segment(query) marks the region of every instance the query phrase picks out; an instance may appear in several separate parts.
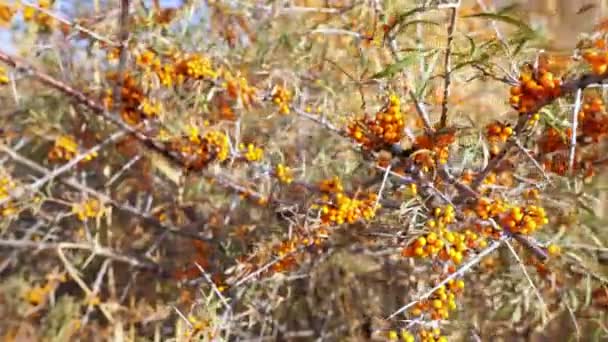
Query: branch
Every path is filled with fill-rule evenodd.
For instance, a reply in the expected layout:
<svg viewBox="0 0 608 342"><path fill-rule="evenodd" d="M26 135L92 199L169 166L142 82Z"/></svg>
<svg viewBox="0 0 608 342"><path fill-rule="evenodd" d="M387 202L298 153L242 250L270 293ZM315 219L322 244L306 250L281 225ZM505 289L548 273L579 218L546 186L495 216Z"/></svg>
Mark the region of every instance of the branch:
<svg viewBox="0 0 608 342"><path fill-rule="evenodd" d="M502 162L509 152L516 144L514 139L520 136L524 129L530 117L546 106L554 102L558 98L552 98L539 103L531 110L529 112L520 114L517 124L514 130L514 136L492 160L488 164L479 174L472 183L472 188L476 190L479 186L488 175L491 172ZM567 82L561 85L560 90L560 97L570 94L580 89L584 89L594 84L602 84L608 77L608 73L602 75L586 74L580 77ZM576 135L574 131L573 133L574 137Z"/></svg>
<svg viewBox="0 0 608 342"><path fill-rule="evenodd" d="M471 268L477 264L487 255L491 253L498 248L507 237L506 235L502 235L500 239L492 242L492 244L482 251L469 261L463 265L455 272L451 274L440 282L434 287L425 293L416 300L409 303L403 306L386 318L391 319L413 306L417 303L421 301L430 297L433 293L446 284L451 280L461 276Z"/></svg>
<svg viewBox="0 0 608 342"><path fill-rule="evenodd" d="M28 7L33 8L45 14L66 25L71 27L76 30L94 39L102 42L110 46L117 47L121 45L117 43L108 38L101 35L93 31L88 29L77 23L63 18L54 13L54 12L44 8L25 0L21 0L22 4Z"/></svg>
<svg viewBox="0 0 608 342"><path fill-rule="evenodd" d="M444 78L444 89L442 101L442 109L439 127L442 128L446 127L447 123L448 113L448 99L450 94L451 74L451 53L453 37L454 30L456 22L457 10L458 7L451 7L450 22L448 27L448 31L446 51L444 62L445 77Z"/></svg>
<svg viewBox="0 0 608 342"><path fill-rule="evenodd" d="M119 253L109 248L98 245L70 242L62 242L56 243L25 240L0 239L0 247L18 248L25 249L49 250L64 249L86 250L90 251L95 255L101 256L116 261L130 265L137 268L149 270L159 270L160 266L152 261L142 260L134 256L130 256Z"/></svg>
<svg viewBox="0 0 608 342"><path fill-rule="evenodd" d="M105 203L108 203L120 210L134 215L138 217L148 224L164 232L167 231L173 234L203 241L209 240L209 238L204 237L195 231L188 231L180 228L167 225L159 221L151 215L142 212L136 208L126 203L119 203L107 195L104 194L90 188L80 183L73 179L61 179L60 181L67 185L90 195L96 197ZM34 170L47 176L52 173L49 170L26 158L4 145L0 145L0 150L7 154L13 159L25 165Z"/></svg>

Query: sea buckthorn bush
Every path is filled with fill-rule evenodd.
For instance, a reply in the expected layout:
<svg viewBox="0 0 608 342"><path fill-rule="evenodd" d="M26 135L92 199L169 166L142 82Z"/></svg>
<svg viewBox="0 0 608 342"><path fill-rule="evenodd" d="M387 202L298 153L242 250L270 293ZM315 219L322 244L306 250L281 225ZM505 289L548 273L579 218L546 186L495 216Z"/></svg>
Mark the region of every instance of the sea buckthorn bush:
<svg viewBox="0 0 608 342"><path fill-rule="evenodd" d="M386 341L603 340L607 338L608 258L606 187L608 32L605 20L598 20L594 29L580 34L567 50L554 48L559 35L543 30L523 6L493 7L486 1L217 1L14 1L0 0L0 333L2 340L109 340L224 341L273 340ZM593 4L576 12L593 22Z"/></svg>

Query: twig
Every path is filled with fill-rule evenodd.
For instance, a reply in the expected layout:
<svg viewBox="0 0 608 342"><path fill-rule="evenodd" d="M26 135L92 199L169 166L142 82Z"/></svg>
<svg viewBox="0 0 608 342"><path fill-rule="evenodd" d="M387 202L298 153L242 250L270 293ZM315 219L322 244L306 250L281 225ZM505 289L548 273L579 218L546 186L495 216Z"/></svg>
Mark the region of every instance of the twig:
<svg viewBox="0 0 608 342"><path fill-rule="evenodd" d="M540 303L543 308L543 313L547 313L547 307L541 294L537 287L535 285L527 271L525 266L515 250L508 240L504 240L507 246L519 264L524 274L530 285L533 289Z"/></svg>
<svg viewBox="0 0 608 342"><path fill-rule="evenodd" d="M66 25L70 26L76 30L81 32L86 35L94 39L102 42L110 46L116 47L120 45L112 40L84 27L76 22L72 22L59 16L52 11L41 7L26 0L21 0L24 6L30 7L45 14Z"/></svg>
<svg viewBox="0 0 608 342"><path fill-rule="evenodd" d="M57 242L59 243L26 240L0 239L0 247L7 247L14 248L44 250L66 249L79 250L86 250L90 251L95 255L99 256L119 262L124 263L137 268L149 270L158 270L160 266L152 261L144 261L132 256L121 254L109 248L94 244L70 242Z"/></svg>
<svg viewBox="0 0 608 342"><path fill-rule="evenodd" d="M391 171L391 165L389 165L385 170L385 171L381 185L379 190L378 193L376 201L375 206L378 206L382 196L382 193L386 184L386 182Z"/></svg>
<svg viewBox="0 0 608 342"><path fill-rule="evenodd" d="M412 101L414 102L417 112L423 123L427 134L433 133L434 131L431 125L428 113L426 111L416 97L416 96L412 90L410 89L408 93Z"/></svg>
<svg viewBox="0 0 608 342"><path fill-rule="evenodd" d="M199 263L195 262L195 265L199 270L202 274L206 280L211 286L213 290L218 297L222 302L222 303L228 310L232 310L226 298L225 297L217 287L216 285L208 274L204 269Z"/></svg>
<svg viewBox="0 0 608 342"><path fill-rule="evenodd" d="M89 317L95 305L93 302L98 295L101 287L102 281L108 269L111 264L111 259L106 259L103 263L99 271L98 272L97 277L93 285L93 289L91 295L88 299L89 303L87 303L87 309L85 314L83 318L82 317L83 326L87 325Z"/></svg>
<svg viewBox="0 0 608 342"><path fill-rule="evenodd" d="M118 78L113 90L113 102L114 108L119 108L122 100L122 90L124 79L123 74L127 59L127 42L129 35L127 28L127 24L129 11L129 0L120 0L120 10L121 10L118 22L120 43L119 50L119 61L117 74Z"/></svg>
<svg viewBox="0 0 608 342"><path fill-rule="evenodd" d="M294 250L281 256L277 257L255 271L249 274L238 281L234 284L231 288L235 289L264 272L274 265L287 257L292 255L300 251L306 246L300 246Z"/></svg>
<svg viewBox="0 0 608 342"><path fill-rule="evenodd" d="M300 116L301 116L316 123L333 132L341 136L346 136L346 132L343 130L337 127L331 123L324 117L320 118L317 116L311 114L299 108L295 107L291 108Z"/></svg>
<svg viewBox="0 0 608 342"><path fill-rule="evenodd" d="M163 231L167 231L173 234L199 240L205 241L209 239L200 235L198 232L171 226L158 221L156 218L149 214L142 212L136 208L126 203L119 203L107 195L104 194L90 188L78 182L74 179L61 179L61 182L83 192L98 198L104 203L108 203L120 210L134 215L140 218L145 222L154 227ZM42 174L49 174L50 171L34 162L20 155L11 149L3 145L0 145L0 150L6 153L15 160Z"/></svg>
<svg viewBox="0 0 608 342"><path fill-rule="evenodd" d="M444 64L445 75L444 80L444 88L442 102L442 109L439 127L442 128L446 127L447 123L448 115L448 99L450 94L451 74L451 56L452 44L454 36L454 30L456 23L457 11L458 7L456 6L450 8L450 21L447 30L447 43Z"/></svg>
<svg viewBox="0 0 608 342"><path fill-rule="evenodd" d="M520 142L519 139L515 138L515 143L519 150L530 160L543 176L543 177L547 182L551 184L551 180L543 168L538 162Z"/></svg>
<svg viewBox="0 0 608 342"><path fill-rule="evenodd" d="M11 200L16 200L27 194L37 191L37 190L48 182L56 178L62 174L71 170L75 166L90 155L95 153L105 146L123 137L127 133L124 131L118 131L113 134L103 141L95 146L75 156L68 162L60 167L57 168L50 172L46 173L46 175L32 183L16 189L12 190L9 196L0 200L0 207ZM10 149L4 145L0 145L0 150L8 153ZM13 157L16 154L12 153Z"/></svg>
<svg viewBox="0 0 608 342"><path fill-rule="evenodd" d="M574 172L574 163L576 148L577 139L578 119L578 114L580 110L582 101L582 89L579 88L576 93L576 98L575 102L574 109L572 116L571 137L569 153L568 166L569 173L572 175Z"/></svg>

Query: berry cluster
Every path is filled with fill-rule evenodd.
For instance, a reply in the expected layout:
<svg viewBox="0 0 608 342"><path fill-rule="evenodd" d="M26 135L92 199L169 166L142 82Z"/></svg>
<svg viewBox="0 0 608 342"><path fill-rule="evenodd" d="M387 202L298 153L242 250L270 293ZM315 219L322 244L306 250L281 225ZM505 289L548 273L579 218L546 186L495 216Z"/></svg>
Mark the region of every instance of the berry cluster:
<svg viewBox="0 0 608 342"><path fill-rule="evenodd" d="M319 189L323 194L320 200L324 203L320 206L321 215L321 219L324 224L331 225L340 225L344 223L353 223L360 219L369 220L373 218L379 205L377 203L377 196L374 192L351 197L345 193L341 182L338 176L334 178L322 181L319 185Z"/></svg>
<svg viewBox="0 0 608 342"><path fill-rule="evenodd" d="M254 86L250 85L245 77L238 75L234 75L229 71L223 69L218 71L220 75L224 80L222 86L226 91L229 97L234 101L239 101L244 107L249 108L256 99L257 90ZM286 110L289 110L288 106ZM226 109L223 110L226 112Z"/></svg>
<svg viewBox="0 0 608 342"><path fill-rule="evenodd" d="M79 151L79 147L77 143L72 136L66 135L61 135L55 140L54 144L48 153L48 159L51 161L68 161L72 159L76 156ZM97 152L93 152L85 156L83 160L85 162L89 161L98 156Z"/></svg>
<svg viewBox="0 0 608 342"><path fill-rule="evenodd" d="M449 312L455 310L457 306L455 299L457 295L463 292L465 285L463 280L456 280L452 279L448 281L447 286L440 286L429 298L419 302L410 310L410 314L415 317L428 313L433 320L445 319L449 318Z"/></svg>
<svg viewBox="0 0 608 342"><path fill-rule="evenodd" d="M185 56L179 57L174 61L174 70L178 83L182 83L186 79L199 80L210 79L214 79L218 77L218 72L213 67L213 65L210 59L204 56L197 54L190 54Z"/></svg>
<svg viewBox="0 0 608 342"><path fill-rule="evenodd" d="M548 71L543 69L537 70L533 70L529 67L521 73L519 80L519 85L512 87L510 91L511 96L509 101L512 106L522 114L537 110L538 106L546 102L559 96L561 92L561 80Z"/></svg>
<svg viewBox="0 0 608 342"><path fill-rule="evenodd" d="M75 157L78 152L78 145L74 138L70 136L66 135L62 135L57 137L52 148L48 151L48 159L51 161L66 161L70 160Z"/></svg>
<svg viewBox="0 0 608 342"><path fill-rule="evenodd" d="M253 144L252 143L246 144L242 143L238 145L241 152L242 156L248 161L254 162L259 161L263 158L264 154L264 150L261 148L257 147Z"/></svg>
<svg viewBox="0 0 608 342"><path fill-rule="evenodd" d="M486 128L486 137L490 145L490 153L493 155L497 155L500 151L500 145L506 142L510 138L513 133L512 127L508 124L503 123L496 121L489 124Z"/></svg>
<svg viewBox="0 0 608 342"><path fill-rule="evenodd" d="M279 109L279 113L284 114L289 114L290 110L289 106L290 106L292 95L290 91L284 87L277 84L273 89L271 93L272 98L272 102L276 104Z"/></svg>
<svg viewBox="0 0 608 342"><path fill-rule="evenodd" d="M598 143L608 135L608 118L603 101L598 95L593 94L585 96L584 102L578 114L579 125L576 133L577 137L577 142L573 167L573 171L583 171L585 176L590 178L594 173L593 163L597 158L597 153L593 153L593 148L598 146ZM573 132L571 128L566 128L562 131L554 127L548 127L543 133L539 139L538 143L543 165L545 169L551 172L562 176L567 174L569 170L569 150Z"/></svg>
<svg viewBox="0 0 608 342"><path fill-rule="evenodd" d="M131 125L137 125L145 119L155 118L160 115L162 108L159 102L147 98L143 91L133 76L126 72L122 79L120 93L120 112L122 117L125 122ZM113 89L107 89L104 103L107 108L111 108L113 105L114 98ZM114 82L118 81L119 76L115 74L110 74L107 79Z"/></svg>
<svg viewBox="0 0 608 342"><path fill-rule="evenodd" d="M444 208L436 208L434 214L435 218L428 221L426 225L430 232L424 235L419 237L402 250L402 255L408 257L412 256L426 258L433 257L445 262L449 260L455 265L459 265L467 254L470 248L485 247L486 241L476 233L468 229L461 232L450 230L448 226L455 221L455 215L453 206L449 205ZM453 270L455 268L449 267Z"/></svg>
<svg viewBox="0 0 608 342"><path fill-rule="evenodd" d="M88 199L81 203L75 203L72 207L72 212L77 216L79 220L84 222L91 218L96 218L100 217L104 214L105 210L104 208L97 199L92 198Z"/></svg>
<svg viewBox="0 0 608 342"><path fill-rule="evenodd" d="M8 201L0 206L0 217L6 217L11 216L17 212L14 202L6 199L10 196L11 192L16 186L15 182L11 178L4 174L0 179L0 201Z"/></svg>
<svg viewBox="0 0 608 342"><path fill-rule="evenodd" d="M397 95L391 94L388 98L387 104L380 110L376 113L374 118L358 118L349 123L347 129L348 135L365 148L369 150L377 150L384 146L393 144L399 142L403 136L403 132L405 125L405 119L401 109L401 101Z"/></svg>
<svg viewBox="0 0 608 342"><path fill-rule="evenodd" d="M585 102L580 111L578 116L580 124L581 135L588 141L595 143L599 142L600 140L608 135L608 116L606 112L605 106L602 100L599 96L589 96L585 98Z"/></svg>
<svg viewBox="0 0 608 342"><path fill-rule="evenodd" d="M541 153L545 155L556 151L563 150L565 151L568 148L572 134L571 128L566 128L563 132L554 127L548 127L545 131L543 135L540 139L538 143Z"/></svg>
<svg viewBox="0 0 608 342"><path fill-rule="evenodd" d="M309 234L296 234L291 238L276 245L273 249L273 254L280 259L272 266L271 271L275 273L281 273L293 269L298 263L298 259L304 247L320 246L328 236L329 232L323 227L319 227Z"/></svg>
<svg viewBox="0 0 608 342"><path fill-rule="evenodd" d="M277 179L281 182L285 184L289 184L294 181L293 180L293 174L291 169L283 164L278 164L275 169L274 173Z"/></svg>
<svg viewBox="0 0 608 342"><path fill-rule="evenodd" d="M7 3L2 2L1 4L0 2L0 27L7 27L9 26L11 21L17 10L11 5Z"/></svg>
<svg viewBox="0 0 608 342"><path fill-rule="evenodd" d="M437 163L444 165L448 162L450 147L456 140L455 131L451 130L446 130L445 132L441 132L431 135L427 134L423 134L416 137L413 148L415 152L413 153L412 158L416 164L420 166L423 172L427 172L433 168L434 168Z"/></svg>
<svg viewBox="0 0 608 342"><path fill-rule="evenodd" d="M475 214L482 220L487 220L490 218L498 217L501 214L506 210L506 206L504 202L500 199L492 199L485 197L480 197L477 202L474 209Z"/></svg>
<svg viewBox="0 0 608 342"><path fill-rule="evenodd" d="M520 207L518 206L511 208L505 212L500 221L503 227L514 233L518 233L526 235L535 232L540 227L548 223L548 219L545 212L544 208L534 205L530 205L528 206Z"/></svg>
<svg viewBox="0 0 608 342"><path fill-rule="evenodd" d="M588 49L584 52L582 56L585 61L591 65L592 72L597 75L601 75L605 74L608 70L608 51L606 48L606 42L605 38L601 38L593 41L593 46Z"/></svg>
<svg viewBox="0 0 608 342"><path fill-rule="evenodd" d="M23 12L23 19L27 22L33 22L37 24L41 28L45 30L50 30L55 20L49 15L31 6L25 5ZM51 8L53 1L49 0L38 0L37 7L43 9L47 10Z"/></svg>
<svg viewBox="0 0 608 342"><path fill-rule="evenodd" d="M215 160L222 162L228 158L230 151L228 137L223 133L219 131L208 131L202 136L197 127L191 127L190 131L188 136L180 137L171 141L170 146L171 150L179 153L187 169L199 171L206 167L211 162Z"/></svg>
<svg viewBox="0 0 608 342"><path fill-rule="evenodd" d="M59 273L61 274L51 273L46 276L46 281L43 286L42 284L33 287L24 292L22 296L28 303L32 305L37 306L44 303L48 298L56 289L60 284L60 283L64 283L68 280L65 274Z"/></svg>
<svg viewBox="0 0 608 342"><path fill-rule="evenodd" d="M0 85L8 84L9 80L9 78L7 74L5 69L2 67L0 67Z"/></svg>

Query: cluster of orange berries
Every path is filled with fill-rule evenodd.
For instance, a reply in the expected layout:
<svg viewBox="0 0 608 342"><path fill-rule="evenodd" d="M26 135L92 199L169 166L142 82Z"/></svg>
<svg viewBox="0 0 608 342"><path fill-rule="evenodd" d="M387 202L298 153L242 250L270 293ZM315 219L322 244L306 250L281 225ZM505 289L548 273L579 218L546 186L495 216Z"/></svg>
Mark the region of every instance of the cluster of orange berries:
<svg viewBox="0 0 608 342"><path fill-rule="evenodd" d="M608 70L608 51L606 48L606 42L605 38L601 38L593 41L593 46L585 51L582 56L585 61L591 65L592 72L598 75L604 75Z"/></svg>
<svg viewBox="0 0 608 342"><path fill-rule="evenodd" d="M437 133L432 136L428 134L423 134L416 137L414 144L415 153L412 156L413 161L420 166L423 172L427 172L431 169L438 163L442 165L448 163L450 145L455 142L456 139L455 132L448 131L443 133Z"/></svg>
<svg viewBox="0 0 608 342"><path fill-rule="evenodd" d="M138 84L134 77L127 73L123 77L120 92L120 110L123 120L130 125L137 125L144 119L151 119L159 116L162 111L162 107L160 103L150 99L145 96L144 92ZM112 89L107 89L104 101L106 108L111 108L113 104L113 98L114 94ZM107 76L110 81L117 82L119 76L115 74L111 74Z"/></svg>
<svg viewBox="0 0 608 342"><path fill-rule="evenodd" d="M146 50L136 55L136 63L138 66L146 71L152 71L157 77L161 85L165 87L171 87L178 81L174 64L170 63L161 63L161 61L157 54L150 50ZM118 58L119 49L111 50L108 56L108 59L114 59Z"/></svg>
<svg viewBox="0 0 608 342"><path fill-rule="evenodd" d="M482 197L477 202L474 210L476 215L482 220L495 219L501 223L502 227L513 233L530 234L534 232L542 226L548 223L548 219L544 208L536 205L510 205L499 199L492 200L486 197ZM525 198L534 200L538 198L538 190L534 189L523 194ZM484 235L497 237L495 229L488 227L485 230L481 229L485 233Z"/></svg>
<svg viewBox="0 0 608 342"><path fill-rule="evenodd" d="M78 152L78 145L72 136L65 135L60 135L55 141L53 147L49 150L48 155L48 159L52 161L60 160L65 161L70 160L75 157Z"/></svg>
<svg viewBox="0 0 608 342"><path fill-rule="evenodd" d="M420 257L424 258L433 257L437 257L442 261L452 260L453 265L459 265L467 254L469 249L478 247L482 248L486 246L487 242L476 233L468 229L461 232L453 231L447 226L455 221L455 214L453 206L449 205L444 208L436 208L434 212L434 219L429 220L426 225L430 232L424 235L419 237L402 250L402 255L408 257ZM450 271L454 271L455 267L450 267Z"/></svg>
<svg viewBox="0 0 608 342"><path fill-rule="evenodd" d="M496 121L489 124L486 128L486 137L490 145L490 154L494 155L498 154L500 150L500 145L505 142L510 138L513 133L512 127L508 124L503 123Z"/></svg>
<svg viewBox="0 0 608 342"><path fill-rule="evenodd" d="M425 314L428 314L432 320L448 319L450 312L456 310L457 307L456 302L456 296L463 292L465 285L463 280L450 279L447 284L440 287L428 298L416 303L410 310L410 314L415 317L418 317ZM428 338L424 341L430 341Z"/></svg>
<svg viewBox="0 0 608 342"><path fill-rule="evenodd" d="M279 109L279 113L284 114L289 114L290 110L289 106L290 106L292 95L290 91L284 87L277 84L273 89L271 93L273 103L277 105Z"/></svg>
<svg viewBox="0 0 608 342"><path fill-rule="evenodd" d="M534 232L542 226L548 223L548 219L544 208L534 205L528 205L530 206L521 207L517 206L512 208L505 212L500 221L503 227L514 233L518 233L526 235Z"/></svg>
<svg viewBox="0 0 608 342"><path fill-rule="evenodd" d="M388 340L393 341L399 340L400 336L403 342L415 342L416 340L415 336L410 332L408 330L402 329L400 333L398 331L394 330L390 330L388 333Z"/></svg>
<svg viewBox="0 0 608 342"><path fill-rule="evenodd" d="M602 100L599 96L587 96L578 115L578 117L580 124L580 129L583 137L595 143L599 142L600 139L605 138L608 134L608 117L605 106Z"/></svg>
<svg viewBox="0 0 608 342"><path fill-rule="evenodd" d="M556 153L546 157L543 161L543 165L544 169L548 171L561 176L565 176L569 171L569 158L566 152ZM573 168L576 172L579 168L579 165L582 166L581 164L574 163Z"/></svg>
<svg viewBox="0 0 608 342"><path fill-rule="evenodd" d="M478 200L475 206L475 213L479 218L483 220L487 220L491 218L497 217L501 214L506 211L506 204L500 199L491 199L486 197L482 197L478 199Z"/></svg>
<svg viewBox="0 0 608 342"><path fill-rule="evenodd" d="M561 80L553 75L550 71L542 69L535 71L528 68L521 73L519 80L519 85L513 86L510 90L511 97L509 101L512 106L521 113L529 113L537 109L539 105L544 103L559 96L561 92Z"/></svg>
<svg viewBox="0 0 608 342"><path fill-rule="evenodd" d="M591 176L593 173L593 160L597 157L592 154L584 154L584 147L589 144L594 144L594 146L608 135L608 118L603 101L600 97L596 95L586 96L583 104L578 114L579 126L577 132L577 140L580 139L576 147L575 156L573 167L574 171L584 171L586 176ZM550 127L545 130L538 143L543 160L543 164L546 170L563 176L567 174L569 170L569 150L570 142L573 133L571 128L566 128L563 132L554 127Z"/></svg>
<svg viewBox="0 0 608 342"><path fill-rule="evenodd" d="M554 127L548 127L545 131L539 142L539 148L542 153L545 154L551 153L560 150L567 150L572 134L571 128L566 128L563 133Z"/></svg>
<svg viewBox="0 0 608 342"><path fill-rule="evenodd" d="M403 136L403 132L405 125L405 119L401 109L401 102L399 98L395 93L388 96L388 101L382 109L376 113L374 118L358 118L349 123L347 129L348 135L365 148L369 150L374 150L390 144L398 143Z"/></svg>
<svg viewBox="0 0 608 342"><path fill-rule="evenodd" d="M252 143L246 144L242 143L238 146L241 151L241 153L246 160L253 162L259 161L263 158L264 154L264 150L261 148L257 147L253 144Z"/></svg>
<svg viewBox="0 0 608 342"><path fill-rule="evenodd" d="M373 218L379 206L377 203L377 195L373 193L369 193L357 196L351 197L344 193L342 183L338 177L333 177L335 178L324 180L320 183L319 188L323 195L320 200L324 203L320 206L321 215L321 219L324 224L331 225L340 225L344 223L353 223L360 219L369 220Z"/></svg>
<svg viewBox="0 0 608 342"><path fill-rule="evenodd" d="M326 228L320 227L315 229L313 233L308 235L303 235L297 234L291 238L285 241L283 241L273 248L274 254L280 259L272 267L272 272L284 272L293 269L298 263L299 250L305 247L314 246L320 246L327 237L329 233Z"/></svg>
<svg viewBox="0 0 608 342"><path fill-rule="evenodd" d="M257 88L249 84L246 78L221 67L215 68L210 58L199 54L191 54L181 55L177 53L173 53L168 56L169 62L163 63L155 53L150 50L146 50L136 56L136 64L146 71L151 71L158 77L160 84L166 87L171 87L175 84L182 84L187 80L209 80L214 81L221 79L220 85L225 91L226 96L216 96L215 100L221 117L232 121L235 117L234 111L228 104L228 100L237 101L247 109L256 101ZM273 101L279 105L281 113L289 113L289 102L291 98L290 92L279 86L273 93Z"/></svg>
<svg viewBox="0 0 608 342"><path fill-rule="evenodd" d="M177 76L178 83L182 83L184 79L200 80L207 79L214 79L218 77L218 72L213 67L211 60L205 56L198 54L190 54L177 59L174 63L174 69Z"/></svg>
<svg viewBox="0 0 608 342"><path fill-rule="evenodd" d="M278 164L275 169L274 173L276 178L281 182L286 184L290 184L293 180L293 174L291 169L283 164Z"/></svg>
<svg viewBox="0 0 608 342"><path fill-rule="evenodd" d="M5 217L11 216L17 212L14 202L6 199L10 196L11 191L16 188L16 183L7 175L3 175L0 179L0 201L8 201L0 206L0 216Z"/></svg>
<svg viewBox="0 0 608 342"><path fill-rule="evenodd" d="M79 151L79 148L77 143L72 136L66 135L60 135L55 141L53 147L49 150L48 155L48 159L51 161L68 161L72 159L76 156ZM83 161L89 161L93 159L97 156L97 151L89 154L84 157Z"/></svg>
<svg viewBox="0 0 608 342"><path fill-rule="evenodd" d="M101 203L96 199L88 199L80 203L75 203L72 207L72 212L77 216L79 220L84 222L91 218L99 218L104 214L105 210Z"/></svg>
<svg viewBox="0 0 608 342"><path fill-rule="evenodd" d="M49 15L31 6L26 5L23 11L23 17L26 22L34 22L44 29L50 29L53 24L53 18ZM51 8L53 1L49 0L39 0L37 6L38 7L47 10Z"/></svg>
<svg viewBox="0 0 608 342"><path fill-rule="evenodd" d="M230 71L222 69L218 71L220 76L224 79L222 86L226 91L228 95L232 100L236 101L240 101L245 108L249 108L254 101L255 103L257 90L254 86L250 85L246 78L240 75L233 75Z"/></svg>
<svg viewBox="0 0 608 342"><path fill-rule="evenodd" d="M45 302L48 298L49 294L53 292L59 285L61 283L65 283L68 279L66 275L62 273L59 274L53 273L46 275L46 281L44 285L38 285L31 288L26 291L22 296L29 304L37 306Z"/></svg>
<svg viewBox="0 0 608 342"><path fill-rule="evenodd" d="M0 2L0 26L5 27L9 25L11 21L17 10L11 5L7 3L2 2L1 4Z"/></svg>
<svg viewBox="0 0 608 342"><path fill-rule="evenodd" d="M8 84L9 80L9 78L7 74L5 69L4 68L0 66L0 85Z"/></svg>
<svg viewBox="0 0 608 342"><path fill-rule="evenodd" d="M441 332L439 328L435 328L431 330L423 329L421 329L418 333L421 342L447 342L448 338L445 336L441 335Z"/></svg>
<svg viewBox="0 0 608 342"><path fill-rule="evenodd" d="M221 162L227 159L230 153L229 141L227 135L222 132L213 130L209 131L202 135L197 127L191 127L188 136L178 138L171 141L170 146L171 150L179 153L187 169L199 171L206 167L209 163L216 160Z"/></svg>
<svg viewBox="0 0 608 342"><path fill-rule="evenodd" d="M166 87L171 87L176 84L182 84L187 80L214 80L219 77L219 72L214 67L211 59L206 56L199 54L188 54L172 53L167 56L168 61L164 64L158 55L154 52L150 50L146 50L136 55L136 64L146 71L151 71L158 77L160 84ZM116 50L111 50L108 56L109 60L117 58Z"/></svg>

